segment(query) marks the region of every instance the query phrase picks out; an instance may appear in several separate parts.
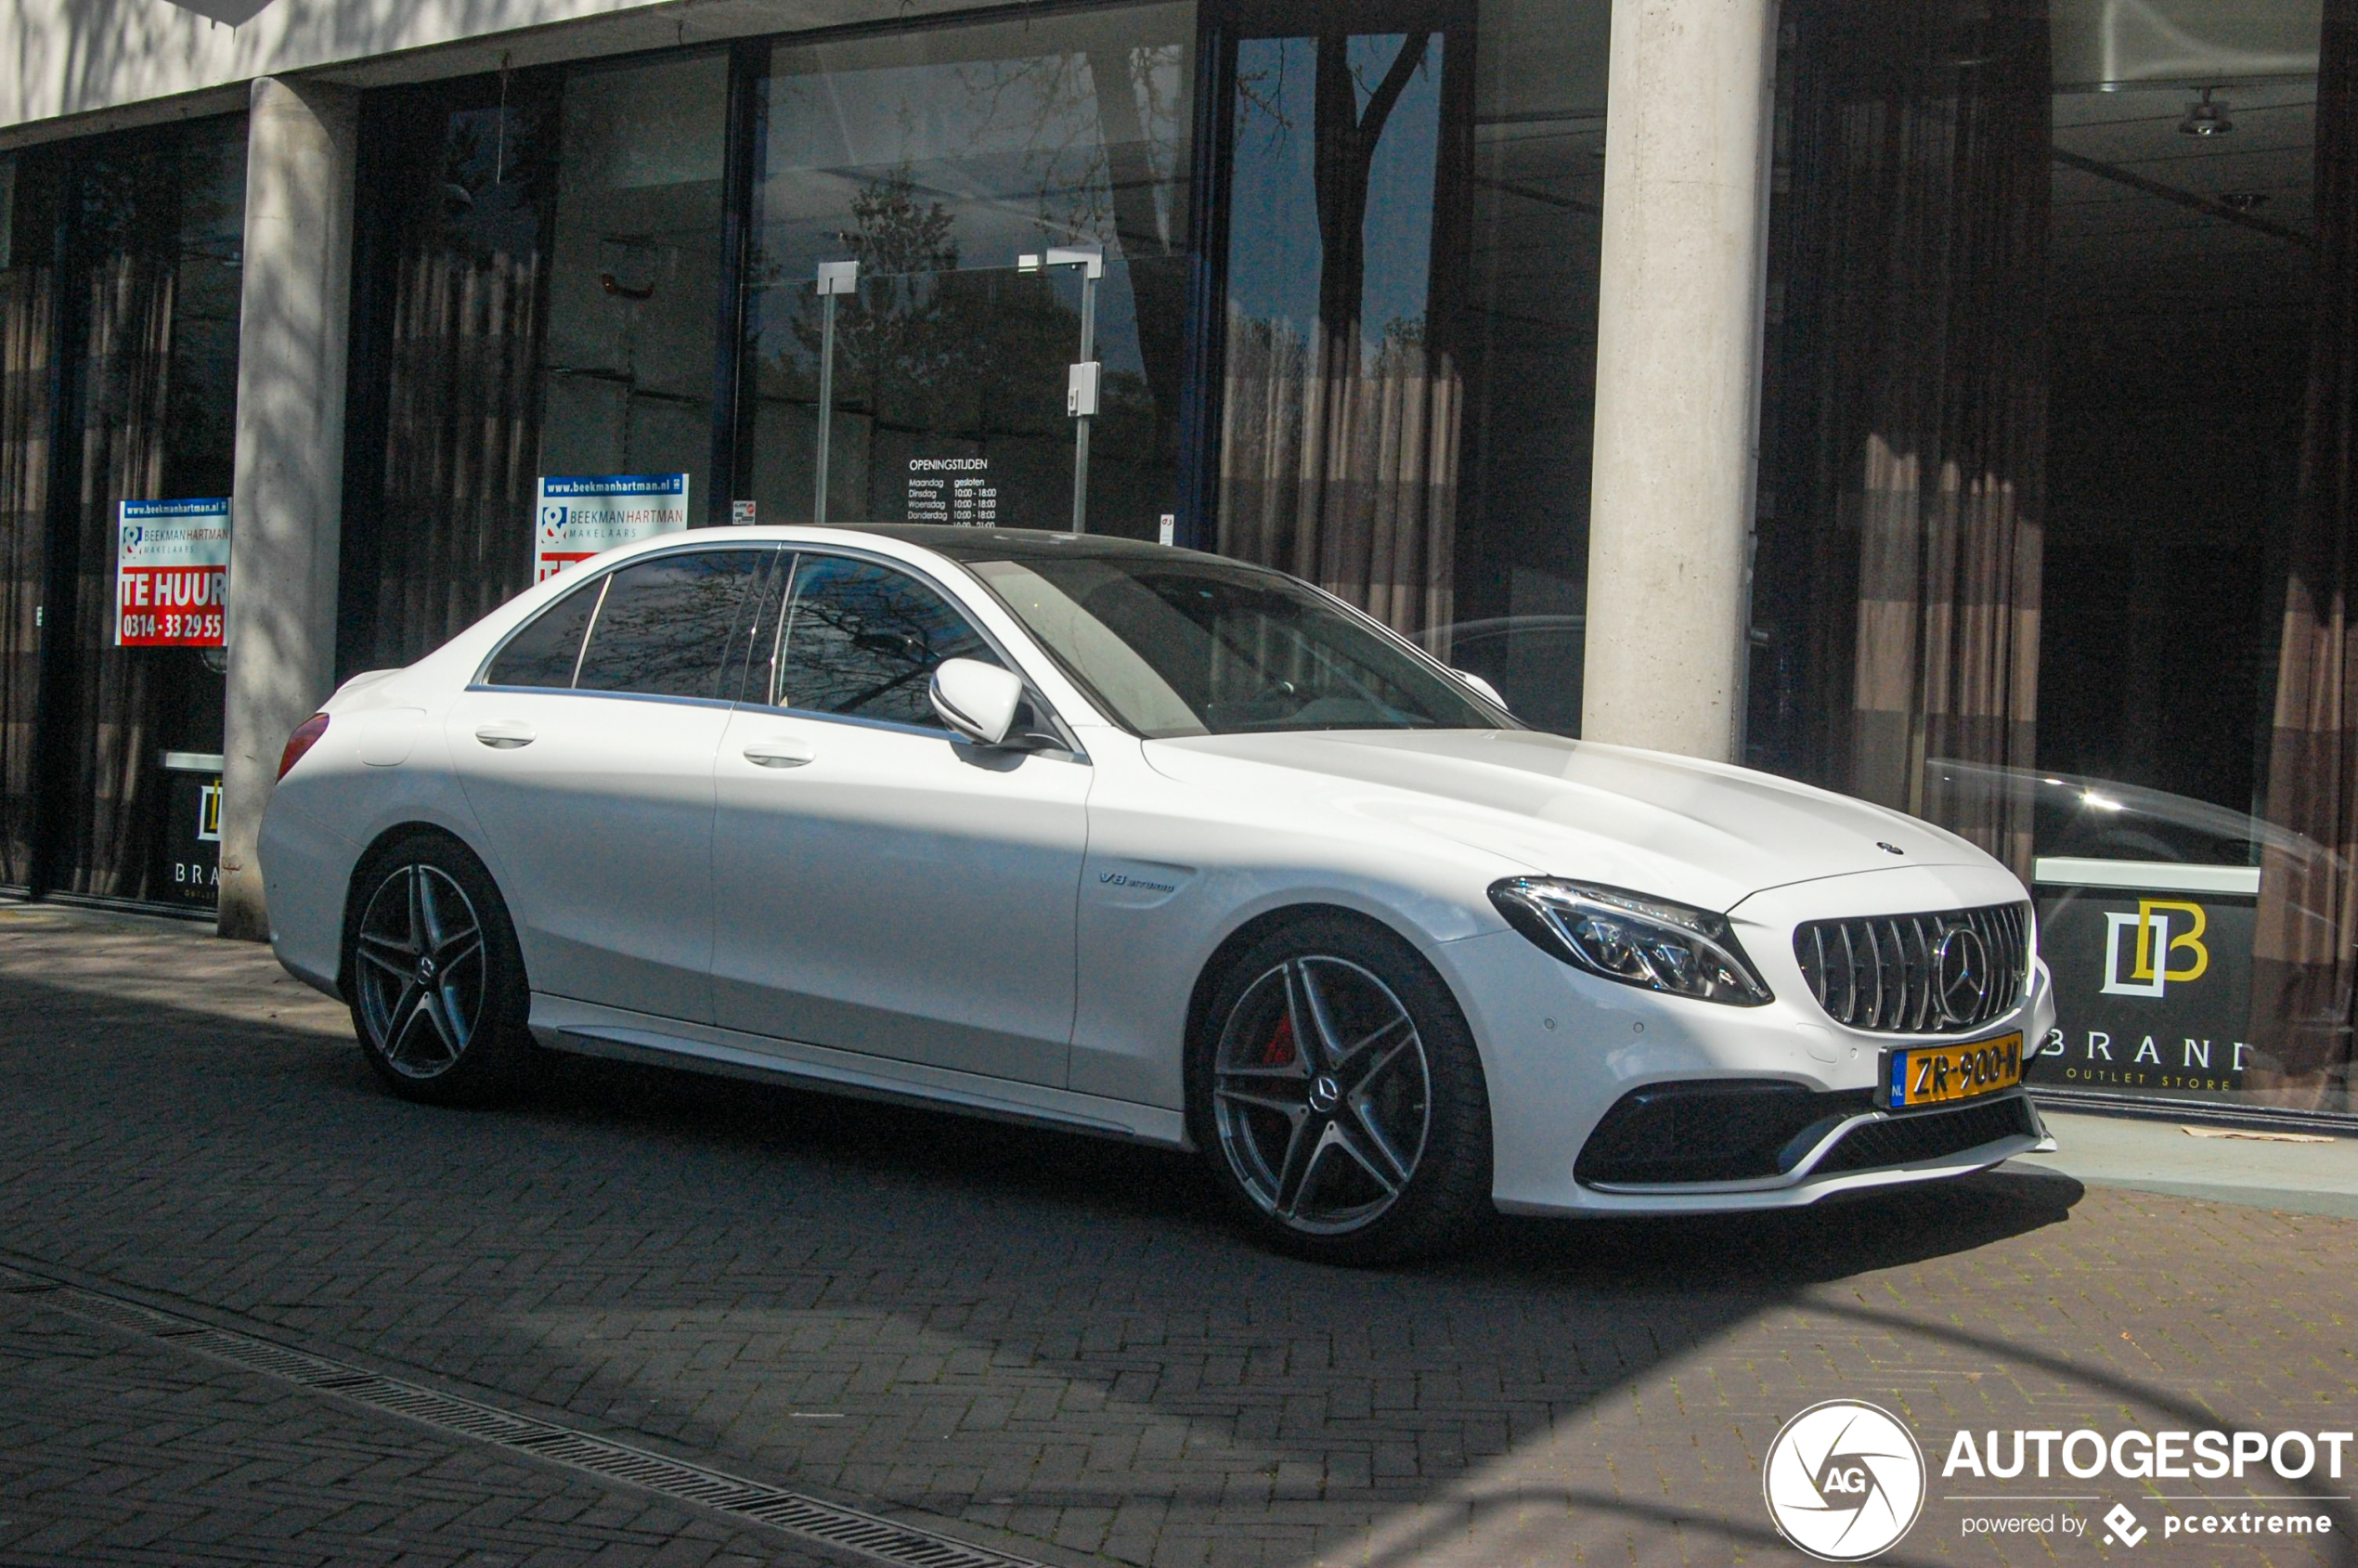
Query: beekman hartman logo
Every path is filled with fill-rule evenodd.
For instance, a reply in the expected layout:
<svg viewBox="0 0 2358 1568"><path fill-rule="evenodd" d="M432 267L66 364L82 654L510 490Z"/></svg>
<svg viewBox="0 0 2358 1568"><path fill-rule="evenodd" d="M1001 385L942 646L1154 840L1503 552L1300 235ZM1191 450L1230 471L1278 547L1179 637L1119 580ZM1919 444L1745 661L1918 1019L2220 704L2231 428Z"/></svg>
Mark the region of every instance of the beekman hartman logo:
<svg viewBox="0 0 2358 1568"><path fill-rule="evenodd" d="M1790 1419L1772 1441L1764 1464L1763 1485L1768 1512L1779 1532L1803 1552L1826 1562L1849 1562L1872 1558L1905 1537L1921 1513L1925 1495L1926 1465L1914 1437L1899 1420L1875 1406L1839 1398L1810 1406Z"/></svg>

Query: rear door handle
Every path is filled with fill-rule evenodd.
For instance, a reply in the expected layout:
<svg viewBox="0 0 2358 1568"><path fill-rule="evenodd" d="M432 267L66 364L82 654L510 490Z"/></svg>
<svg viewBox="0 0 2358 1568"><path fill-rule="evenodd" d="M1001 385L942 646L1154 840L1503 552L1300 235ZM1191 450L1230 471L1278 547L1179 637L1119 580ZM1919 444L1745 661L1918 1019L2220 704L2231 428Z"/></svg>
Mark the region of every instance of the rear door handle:
<svg viewBox="0 0 2358 1568"><path fill-rule="evenodd" d="M769 768L788 768L803 766L815 759L816 750L806 742L788 738L769 738L749 742L743 749L744 758L757 765Z"/></svg>
<svg viewBox="0 0 2358 1568"><path fill-rule="evenodd" d="M497 749L515 749L530 744L538 733L528 723L510 720L495 720L478 726L474 732L475 738L484 745Z"/></svg>

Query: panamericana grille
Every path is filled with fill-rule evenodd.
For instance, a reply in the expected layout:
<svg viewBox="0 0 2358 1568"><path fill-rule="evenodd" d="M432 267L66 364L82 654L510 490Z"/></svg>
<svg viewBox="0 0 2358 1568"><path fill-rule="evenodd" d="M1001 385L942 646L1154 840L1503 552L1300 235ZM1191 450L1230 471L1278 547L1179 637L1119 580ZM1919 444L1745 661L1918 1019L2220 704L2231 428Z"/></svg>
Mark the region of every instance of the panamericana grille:
<svg viewBox="0 0 2358 1568"><path fill-rule="evenodd" d="M1795 930L1794 947L1801 968L1820 1004L1835 1021L1855 1029L1878 1032L1942 1034L1969 1031L2006 1014L2020 1003L2029 973L2029 905L2003 904L1948 912L1818 921L1804 924Z"/></svg>

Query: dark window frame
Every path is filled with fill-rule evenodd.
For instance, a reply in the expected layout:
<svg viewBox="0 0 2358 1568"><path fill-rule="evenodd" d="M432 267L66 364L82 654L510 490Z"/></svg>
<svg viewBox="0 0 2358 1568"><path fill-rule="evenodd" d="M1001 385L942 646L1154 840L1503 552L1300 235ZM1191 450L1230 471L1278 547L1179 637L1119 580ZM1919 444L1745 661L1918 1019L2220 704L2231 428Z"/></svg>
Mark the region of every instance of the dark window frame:
<svg viewBox="0 0 2358 1568"><path fill-rule="evenodd" d="M754 667L750 656L758 641L763 617L771 610L781 564L792 563L794 547L772 539L730 538L699 529L693 539L602 565L589 579L574 586L505 632L477 665L464 690L470 693L495 693L673 703L730 707L748 705L746 687ZM707 697L579 687L523 686L492 681L491 671L512 642L594 585L598 595L575 654L573 679L577 683L615 577L631 568L682 554L748 552L759 555L739 602L721 662L719 694Z"/></svg>

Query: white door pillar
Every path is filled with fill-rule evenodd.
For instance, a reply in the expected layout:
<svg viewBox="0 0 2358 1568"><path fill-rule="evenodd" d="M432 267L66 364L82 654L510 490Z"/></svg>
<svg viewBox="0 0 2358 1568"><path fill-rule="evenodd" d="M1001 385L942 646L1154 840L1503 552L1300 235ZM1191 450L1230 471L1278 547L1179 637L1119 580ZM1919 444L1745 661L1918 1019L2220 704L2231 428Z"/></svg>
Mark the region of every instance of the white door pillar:
<svg viewBox="0 0 2358 1568"><path fill-rule="evenodd" d="M1584 737L1725 760L1737 757L1743 703L1777 0L1614 0L1612 23L1583 720Z"/></svg>
<svg viewBox="0 0 2358 1568"><path fill-rule="evenodd" d="M287 735L329 694L333 683L343 471L357 96L348 88L263 77L252 88L245 206L231 554L228 580L227 700L219 926L222 935L261 940L269 932L254 843Z"/></svg>

